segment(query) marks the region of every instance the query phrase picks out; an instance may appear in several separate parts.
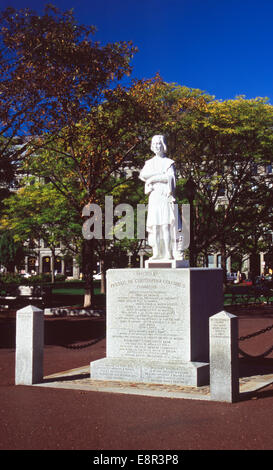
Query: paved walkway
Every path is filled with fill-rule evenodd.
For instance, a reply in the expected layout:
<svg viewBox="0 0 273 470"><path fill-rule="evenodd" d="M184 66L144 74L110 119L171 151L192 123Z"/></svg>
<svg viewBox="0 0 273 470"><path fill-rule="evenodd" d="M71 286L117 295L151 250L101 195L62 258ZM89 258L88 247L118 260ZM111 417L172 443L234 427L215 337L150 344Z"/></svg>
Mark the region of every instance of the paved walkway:
<svg viewBox="0 0 273 470"><path fill-rule="evenodd" d="M50 375L45 377L42 383L33 385L33 386L54 388L63 389L78 390L110 393L138 395L155 397L186 399L211 400L210 393L210 386L195 387L187 386L168 385L128 382L112 381L92 380L90 377L90 365L85 366ZM249 396L273 383L273 373L266 373L264 369L261 374L251 375L252 369L250 364L248 369L249 375L240 378L239 385L240 401L248 398Z"/></svg>
<svg viewBox="0 0 273 470"><path fill-rule="evenodd" d="M53 382L48 382L42 386L14 386L15 348L0 348L0 449L56 450L55 449L100 451L107 450L117 451L132 450L232 450L264 450L273 448L273 384L241 397L241 401L234 404L214 402L204 398L208 390L203 389L203 395L195 399L158 396L151 396L152 387L145 391L131 383L130 388L138 394L117 393L120 387L117 383L114 389L96 391L87 386L88 366L90 362L105 356L105 338L86 348L76 350L68 349L56 344L46 344L44 352L44 376ZM254 382L260 380L262 376L273 374L273 354L257 362L241 361L241 376L245 377L245 382L241 381L241 388L251 383L257 388ZM262 313L243 312L239 320L239 334L244 335L254 332L273 323L273 309ZM244 342L243 349L249 353L258 355L272 345L272 331ZM255 379L245 374L246 367L251 367ZM62 388L62 382L69 382L68 388ZM162 387L160 393L165 393L168 387ZM82 382L78 388L74 386L78 380ZM56 389L54 382L59 384Z"/></svg>

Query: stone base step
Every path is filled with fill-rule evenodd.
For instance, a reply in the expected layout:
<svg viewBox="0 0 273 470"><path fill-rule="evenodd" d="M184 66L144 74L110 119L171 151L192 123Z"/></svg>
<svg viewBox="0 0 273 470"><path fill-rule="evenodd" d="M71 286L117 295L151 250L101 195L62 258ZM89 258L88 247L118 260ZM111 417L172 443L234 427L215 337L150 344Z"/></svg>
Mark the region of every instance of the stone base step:
<svg viewBox="0 0 273 470"><path fill-rule="evenodd" d="M162 384L179 385L185 385L197 387L203 386L209 384L209 364L201 362L187 362L171 361L167 362L157 361L151 361L143 359L121 358L108 358L110 357L90 362L90 377L94 380L114 380L130 382Z"/></svg>

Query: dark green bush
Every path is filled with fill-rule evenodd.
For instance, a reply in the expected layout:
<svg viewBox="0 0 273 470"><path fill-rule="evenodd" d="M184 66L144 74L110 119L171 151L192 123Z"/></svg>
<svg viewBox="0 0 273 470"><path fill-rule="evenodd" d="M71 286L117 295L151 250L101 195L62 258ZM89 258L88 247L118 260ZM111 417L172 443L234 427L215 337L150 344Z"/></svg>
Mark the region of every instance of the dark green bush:
<svg viewBox="0 0 273 470"><path fill-rule="evenodd" d="M61 274L57 274L55 277L55 281L57 282L61 282L65 281L66 277L65 275Z"/></svg>
<svg viewBox="0 0 273 470"><path fill-rule="evenodd" d="M47 274L43 273L44 274L38 274L30 276L32 277L27 278L23 278L23 283L21 279L21 282L23 284L31 285L35 284L39 284L47 282L51 282L51 275L46 273Z"/></svg>
<svg viewBox="0 0 273 470"><path fill-rule="evenodd" d="M0 275L0 284L4 285L9 284L18 284L18 285L22 284L22 279L25 279L23 278L19 274L9 273L5 273Z"/></svg>

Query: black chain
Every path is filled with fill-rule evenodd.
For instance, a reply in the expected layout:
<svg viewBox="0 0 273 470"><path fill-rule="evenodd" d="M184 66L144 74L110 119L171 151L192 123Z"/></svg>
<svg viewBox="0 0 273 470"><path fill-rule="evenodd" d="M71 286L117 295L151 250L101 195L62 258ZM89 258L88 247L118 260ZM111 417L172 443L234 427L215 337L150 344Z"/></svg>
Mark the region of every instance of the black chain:
<svg viewBox="0 0 273 470"><path fill-rule="evenodd" d="M81 344L62 345L62 347L69 349L76 350L78 350L89 347L97 343L106 337L105 336L105 335L102 336L92 341L87 343Z"/></svg>
<svg viewBox="0 0 273 470"><path fill-rule="evenodd" d="M272 328L273 330L273 325L269 326L258 331L254 333L246 335L247 336L241 336L239 339L239 341L243 341L259 335L267 332L271 330Z"/></svg>
<svg viewBox="0 0 273 470"><path fill-rule="evenodd" d="M270 354L273 350L273 346L270 347L270 348L263 353L259 355L256 356L250 355L246 353L242 350L239 347L238 349L239 353L244 357L254 359L258 359L263 358ZM249 334L245 336L241 336L239 339L239 341L243 341L257 336L261 334L265 333L273 329L273 325L272 325L258 331L251 334Z"/></svg>
<svg viewBox="0 0 273 470"><path fill-rule="evenodd" d="M270 354L273 350L273 345L272 347L268 349L268 350L261 354L256 356L250 355L243 351L239 348L238 349L239 353L243 356L247 358L256 359L260 359L265 357Z"/></svg>

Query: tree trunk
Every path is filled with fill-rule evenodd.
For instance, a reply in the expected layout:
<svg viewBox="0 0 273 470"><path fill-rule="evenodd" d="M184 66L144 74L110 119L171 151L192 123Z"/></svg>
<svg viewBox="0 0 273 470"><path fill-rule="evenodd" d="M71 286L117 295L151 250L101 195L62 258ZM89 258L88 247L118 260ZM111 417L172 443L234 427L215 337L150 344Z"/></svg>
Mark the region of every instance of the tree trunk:
<svg viewBox="0 0 273 470"><path fill-rule="evenodd" d="M189 199L190 207L190 236L189 255L189 263L190 267L194 267L196 266L195 247L194 227L194 215L193 198L191 198Z"/></svg>
<svg viewBox="0 0 273 470"><path fill-rule="evenodd" d="M223 283L225 289L227 282L227 280L226 261L227 261L226 247L224 243L223 243L221 247L221 267L223 270Z"/></svg>
<svg viewBox="0 0 273 470"><path fill-rule="evenodd" d="M104 239L103 239L101 243L100 256L100 263L101 281L101 293L104 294L106 293L106 278L105 261L106 243Z"/></svg>
<svg viewBox="0 0 273 470"><path fill-rule="evenodd" d="M101 293L104 294L106 293L106 279L105 262L103 258L101 261Z"/></svg>
<svg viewBox="0 0 273 470"><path fill-rule="evenodd" d="M55 271L54 273L55 267L55 249L53 248L51 248L51 253L52 255L50 259L50 263L51 277L51 282L54 283L55 281Z"/></svg>
<svg viewBox="0 0 273 470"><path fill-rule="evenodd" d="M252 281L253 284L255 284L256 277L260 275L260 264L259 253L258 249L255 249L251 252L250 257L250 277Z"/></svg>
<svg viewBox="0 0 273 470"><path fill-rule="evenodd" d="M83 262L83 271L85 286L84 303L84 307L93 307L94 303L94 294L93 279L94 257L94 239L89 240L84 238L83 247L83 254L82 258Z"/></svg>

